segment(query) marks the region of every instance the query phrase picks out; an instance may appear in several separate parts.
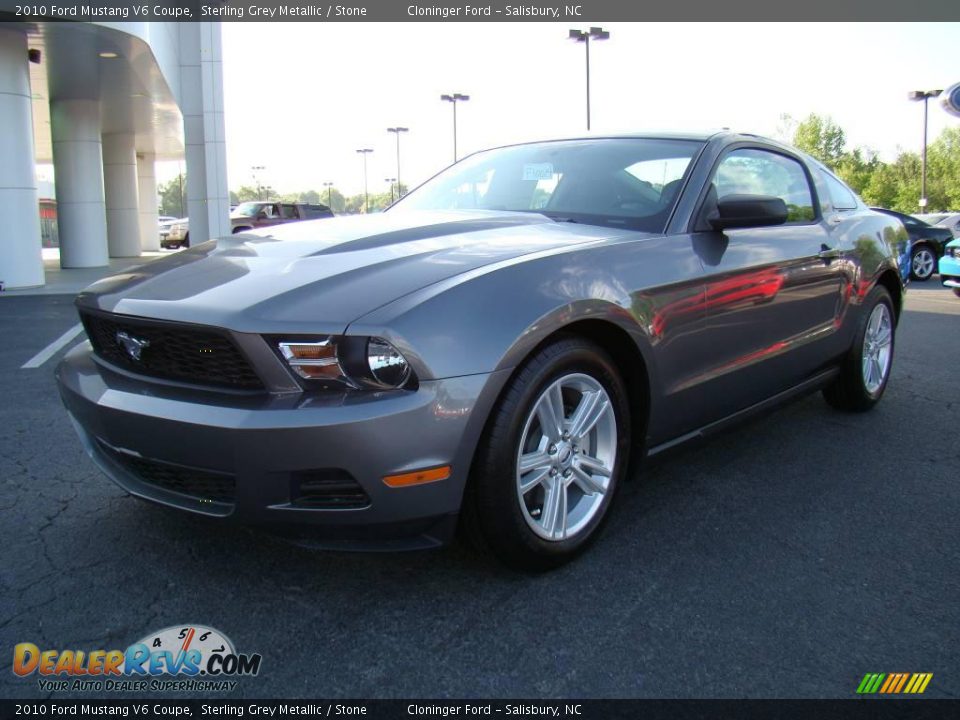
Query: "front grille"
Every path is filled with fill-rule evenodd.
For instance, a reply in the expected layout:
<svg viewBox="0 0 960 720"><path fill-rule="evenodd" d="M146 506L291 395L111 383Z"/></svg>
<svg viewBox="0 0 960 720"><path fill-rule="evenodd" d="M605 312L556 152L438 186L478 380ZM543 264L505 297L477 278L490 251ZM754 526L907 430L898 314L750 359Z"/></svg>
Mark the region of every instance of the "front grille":
<svg viewBox="0 0 960 720"><path fill-rule="evenodd" d="M100 449L109 457L121 465L144 483L201 500L232 504L235 498L235 477L230 474L172 464L136 456L116 450L102 441L98 441Z"/></svg>
<svg viewBox="0 0 960 720"><path fill-rule="evenodd" d="M263 385L247 360L228 335L217 329L163 321L148 320L126 316L81 312L83 325L96 353L106 361L139 374L200 384L248 390L262 389Z"/></svg>
<svg viewBox="0 0 960 720"><path fill-rule="evenodd" d="M345 470L333 468L293 472L292 477L291 498L293 506L306 508L321 509L354 508L367 507L370 503L369 498L357 481Z"/></svg>

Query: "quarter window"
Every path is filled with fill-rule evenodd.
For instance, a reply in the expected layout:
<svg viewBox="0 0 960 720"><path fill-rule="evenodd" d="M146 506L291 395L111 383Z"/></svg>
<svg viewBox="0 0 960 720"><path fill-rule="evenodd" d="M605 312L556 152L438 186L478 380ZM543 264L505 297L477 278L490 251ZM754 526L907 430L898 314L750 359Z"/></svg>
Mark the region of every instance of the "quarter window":
<svg viewBox="0 0 960 720"><path fill-rule="evenodd" d="M733 151L723 159L718 168L714 180L718 200L730 195L744 194L774 196L783 199L788 209L787 223L799 224L812 222L816 217L811 189L805 172L799 162L788 157L763 150L744 148Z"/></svg>
<svg viewBox="0 0 960 720"><path fill-rule="evenodd" d="M855 196L851 190L830 174L823 173L824 178L829 192L834 209L841 210L845 210L856 209L857 203Z"/></svg>

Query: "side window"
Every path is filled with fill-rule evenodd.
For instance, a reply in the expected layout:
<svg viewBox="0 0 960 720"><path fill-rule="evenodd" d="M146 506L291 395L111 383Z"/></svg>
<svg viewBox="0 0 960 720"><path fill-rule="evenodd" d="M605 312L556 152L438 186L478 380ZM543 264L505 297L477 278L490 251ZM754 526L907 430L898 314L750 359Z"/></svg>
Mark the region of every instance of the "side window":
<svg viewBox="0 0 960 720"><path fill-rule="evenodd" d="M795 160L776 153L763 150L743 148L735 150L725 157L717 169L714 181L718 199L735 194L765 195L783 198L788 210L787 223L803 224L813 221L816 216L811 189L804 168Z"/></svg>
<svg viewBox="0 0 960 720"><path fill-rule="evenodd" d="M833 176L823 172L823 176L829 192L834 209L839 210L845 210L856 209L857 205L856 197L849 188Z"/></svg>

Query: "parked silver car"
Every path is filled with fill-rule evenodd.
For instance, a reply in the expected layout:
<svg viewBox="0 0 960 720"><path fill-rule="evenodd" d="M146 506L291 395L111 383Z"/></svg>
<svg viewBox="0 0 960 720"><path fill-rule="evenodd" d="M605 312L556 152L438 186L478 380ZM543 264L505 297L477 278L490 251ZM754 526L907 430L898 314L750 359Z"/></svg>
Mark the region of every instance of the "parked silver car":
<svg viewBox="0 0 960 720"><path fill-rule="evenodd" d="M381 214L293 223L211 241L86 289L76 301L90 341L69 353L56 371L61 394L88 453L111 478L135 495L198 514L289 527L311 525L315 537L336 546L426 547L448 542L456 526L508 563L528 568L553 568L595 540L628 470L641 460L793 397L821 389L832 406L867 411L882 397L889 378L904 291L894 248L906 240L901 222L871 210L823 166L789 147L750 135L723 133L589 138L511 146L473 155L449 168Z"/></svg>

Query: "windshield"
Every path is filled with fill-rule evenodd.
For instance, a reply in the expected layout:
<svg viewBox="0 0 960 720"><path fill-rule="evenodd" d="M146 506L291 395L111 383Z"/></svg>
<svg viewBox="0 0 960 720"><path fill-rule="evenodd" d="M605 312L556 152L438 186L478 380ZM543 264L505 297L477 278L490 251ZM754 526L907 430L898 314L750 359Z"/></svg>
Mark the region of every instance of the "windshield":
<svg viewBox="0 0 960 720"><path fill-rule="evenodd" d="M263 203L255 202L244 202L239 205L234 212L234 214L245 217L254 217L263 206Z"/></svg>
<svg viewBox="0 0 960 720"><path fill-rule="evenodd" d="M475 154L449 168L391 207L389 211L470 209L537 212L562 221L615 226L653 232L663 232L683 179L692 159L704 143L685 140L624 138L553 142L507 147Z"/></svg>

